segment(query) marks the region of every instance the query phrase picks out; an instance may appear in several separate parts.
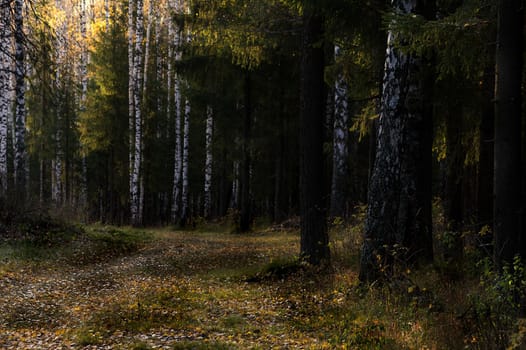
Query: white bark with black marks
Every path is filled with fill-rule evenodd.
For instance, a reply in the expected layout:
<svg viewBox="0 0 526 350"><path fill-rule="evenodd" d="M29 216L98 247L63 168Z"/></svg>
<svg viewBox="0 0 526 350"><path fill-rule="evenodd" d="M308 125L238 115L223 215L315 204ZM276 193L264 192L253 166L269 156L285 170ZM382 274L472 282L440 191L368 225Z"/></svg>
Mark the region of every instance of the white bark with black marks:
<svg viewBox="0 0 526 350"><path fill-rule="evenodd" d="M134 0L128 0L128 107L129 151L129 178L130 206L131 204L132 178L134 158L134 135L135 131L134 112L134 86L135 82L134 63L134 39L135 35L134 20Z"/></svg>
<svg viewBox="0 0 526 350"><path fill-rule="evenodd" d="M25 94L26 90L25 77L26 68L25 65L25 46L24 25L23 18L24 0L14 0L14 7L15 35L15 130L15 141L14 174L15 186L18 202L25 203L27 193L26 182L26 164L27 160L25 136L26 134L26 117Z"/></svg>
<svg viewBox="0 0 526 350"><path fill-rule="evenodd" d="M401 52L395 45L395 40L403 40L393 30L389 30L387 44L380 114L377 133L376 155L369 186L368 205L361 256L360 280L371 282L393 271L393 249L399 247L405 251L398 258L407 262L432 259L432 245L430 221L430 159L431 145L426 139L431 139L430 130L432 116L425 103L426 93L424 84L428 81L420 58ZM392 0L393 10L403 14L413 13L417 7L416 0Z"/></svg>
<svg viewBox="0 0 526 350"><path fill-rule="evenodd" d="M212 182L213 160L212 148L213 130L213 110L211 106L207 106L206 130L205 131L205 147L206 151L205 168L204 196L204 217L207 218L211 215L211 188Z"/></svg>
<svg viewBox="0 0 526 350"><path fill-rule="evenodd" d="M189 205L188 201L189 187L188 171L189 161L189 130L191 107L188 97L185 101L184 126L183 131L183 138L182 161L182 176L181 211L181 221L183 225L186 224L189 214Z"/></svg>
<svg viewBox="0 0 526 350"><path fill-rule="evenodd" d="M55 86L57 93L55 124L55 157L52 170L54 179L52 189L52 199L55 206L60 207L63 203L64 197L63 170L63 162L64 154L62 138L63 136L63 114L66 113L65 108L65 102L64 98L65 92L64 68L66 63L67 43L67 21L64 15L58 27L56 39L56 48L57 56L56 60L57 68L55 74ZM64 5L62 0L56 0L56 8L64 14L65 10Z"/></svg>
<svg viewBox="0 0 526 350"><path fill-rule="evenodd" d="M0 199L6 195L8 188L8 148L9 122L12 111L12 105L11 82L13 57L12 56L12 39L11 7L2 2L0 10L0 100Z"/></svg>
<svg viewBox="0 0 526 350"><path fill-rule="evenodd" d="M346 213L348 187L349 167L349 152L348 148L349 140L349 117L348 94L348 87L342 72L338 72L334 88L334 113L333 136L333 166L331 190L331 198L330 215L333 217L345 217ZM335 59L337 60L340 55L341 48L335 44Z"/></svg>
<svg viewBox="0 0 526 350"><path fill-rule="evenodd" d="M134 129L134 151L132 172L131 176L130 203L131 221L133 225L142 225L142 210L143 206L141 202L144 198L141 194L142 150L142 67L142 60L143 50L142 46L143 34L143 4L142 0L136 0L136 17L134 59L134 74L133 95L135 118Z"/></svg>

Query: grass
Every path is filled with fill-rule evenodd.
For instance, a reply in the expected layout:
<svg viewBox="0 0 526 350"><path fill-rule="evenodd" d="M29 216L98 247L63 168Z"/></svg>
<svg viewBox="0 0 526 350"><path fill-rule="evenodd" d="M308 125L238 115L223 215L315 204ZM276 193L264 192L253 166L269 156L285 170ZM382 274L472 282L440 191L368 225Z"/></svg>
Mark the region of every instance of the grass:
<svg viewBox="0 0 526 350"><path fill-rule="evenodd" d="M244 235L230 234L222 225L199 228L191 232L162 229L141 230L94 225L68 233L57 233L57 239L46 238L46 245L25 239L0 245L0 277L17 284L0 302L3 325L1 331L19 332L23 329L39 329L40 333L67 330L61 341L86 346L108 346L118 349L149 349L168 344L174 349L264 349L274 347L316 349L484 349L490 340L484 338L490 327L501 327L507 339L520 348L526 333L523 321L514 326L514 318L496 317L497 304L501 289L481 286L475 273L456 279L431 266L423 267L390 284L365 288L357 283L357 260L359 249L359 228L339 224L331 230L332 269L322 270L302 265L297 258L299 235L294 231L259 231ZM15 291L25 288L31 289L31 298ZM495 283L504 285L515 276L500 281L493 276ZM493 316L479 319L485 310ZM37 285L45 285L39 295Z"/></svg>

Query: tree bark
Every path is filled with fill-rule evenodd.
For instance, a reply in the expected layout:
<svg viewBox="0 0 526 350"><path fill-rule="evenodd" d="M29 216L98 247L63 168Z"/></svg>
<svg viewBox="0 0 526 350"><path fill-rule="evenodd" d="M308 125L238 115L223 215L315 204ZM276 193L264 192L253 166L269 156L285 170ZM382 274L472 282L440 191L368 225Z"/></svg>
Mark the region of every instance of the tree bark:
<svg viewBox="0 0 526 350"><path fill-rule="evenodd" d="M181 101L180 82L176 74L175 81L174 91L175 97L175 102L174 106L175 110L175 141L174 164L173 189L172 194L172 207L171 216L173 224L177 223L180 212L181 181L182 161L181 129Z"/></svg>
<svg viewBox="0 0 526 350"><path fill-rule="evenodd" d="M80 64L81 84L81 94L79 110L81 114L86 112L86 103L88 87L88 76L87 67L89 59L87 36L87 19L88 13L86 0L81 0L80 19L81 45L81 60ZM84 211L87 209L87 194L88 190L87 185L87 160L85 152L86 152L85 147L80 140L81 160L81 169L79 196L79 202L81 210Z"/></svg>
<svg viewBox="0 0 526 350"><path fill-rule="evenodd" d="M448 234L453 241L448 241L445 247L444 257L447 263L451 264L457 271L462 260L463 248L463 243L461 237L462 222L464 217L463 195L464 159L464 154L462 144L462 126L459 120L461 120L462 106L458 102L454 101L448 108L446 115L446 170L444 208L444 216L447 227Z"/></svg>
<svg viewBox="0 0 526 350"><path fill-rule="evenodd" d="M348 147L349 141L349 110L347 98L347 92L348 88L343 76L343 72L340 72L335 83L334 94L334 115L333 138L333 165L332 174L331 195L330 216L333 218L339 217L345 219L347 206L349 189L349 164L348 160L349 156L349 151ZM335 44L334 52L336 60L340 54L340 47Z"/></svg>
<svg viewBox="0 0 526 350"><path fill-rule="evenodd" d="M15 35L15 94L16 98L15 115L15 147L14 174L16 194L18 203L25 204L27 194L26 181L27 172L26 165L26 144L25 140L26 128L26 117L25 94L26 87L25 82L25 74L26 70L25 63L25 54L24 37L23 10L24 4L23 0L14 0L14 7Z"/></svg>
<svg viewBox="0 0 526 350"><path fill-rule="evenodd" d="M141 192L142 154L142 67L142 57L143 51L142 47L143 33L143 4L142 0L136 0L135 46L134 51L134 75L133 94L135 118L134 121L134 144L133 167L131 177L130 204L131 220L132 224L136 226L141 225L143 220L141 211L142 205L141 200L143 199Z"/></svg>
<svg viewBox="0 0 526 350"><path fill-rule="evenodd" d="M213 127L213 111L211 106L207 106L207 116L206 121L205 142L206 142L205 149L206 153L205 166L204 196L204 201L203 214L205 218L209 218L211 214L211 210L212 200L211 195L212 183L213 161L212 147Z"/></svg>
<svg viewBox="0 0 526 350"><path fill-rule="evenodd" d="M325 107L324 84L324 63L323 36L323 19L317 10L307 6L304 10L303 19L303 33L301 75L300 131L300 145L301 149L300 162L300 197L301 229L300 252L301 257L310 264L317 265L328 263L330 258L326 220L326 208L324 188L324 169L323 150Z"/></svg>
<svg viewBox="0 0 526 350"><path fill-rule="evenodd" d="M0 12L0 101L0 199L5 199L8 189L8 144L9 116L12 112L11 89L12 61L12 39L11 6L3 3Z"/></svg>
<svg viewBox="0 0 526 350"><path fill-rule="evenodd" d="M369 186L367 212L360 264L360 280L364 282L372 282L383 276L389 277L393 273L395 256L404 263L432 260L431 211L431 173L430 169L431 151L431 115L425 110L426 102L426 80L424 68L420 58L400 52L394 45L395 40L402 40L393 30L389 30L388 35L380 117L378 122L376 151L375 160ZM414 13L417 7L422 4L407 0L393 0L393 10L400 13Z"/></svg>
<svg viewBox="0 0 526 350"><path fill-rule="evenodd" d="M189 155L189 132L190 116L191 108L189 99L187 98L185 102L185 107L183 137L182 162L182 174L181 213L181 226L184 227L189 219L189 181L188 177Z"/></svg>
<svg viewBox="0 0 526 350"><path fill-rule="evenodd" d="M135 36L134 19L134 0L128 0L128 113L129 145L129 156L128 160L129 172L129 194L130 207L132 204L132 184L134 164L134 141L135 127L134 95L135 75L134 56L134 40Z"/></svg>
<svg viewBox="0 0 526 350"><path fill-rule="evenodd" d="M250 185L251 149L251 132L252 116L251 93L251 80L250 75L247 71L245 74L245 94L244 117L243 132L242 155L240 186L240 211L239 232L248 232L251 227L252 216L251 209Z"/></svg>
<svg viewBox="0 0 526 350"><path fill-rule="evenodd" d="M482 90L482 97L483 103L479 131L480 133L479 154L477 190L477 224L479 232L485 226L492 227L493 217L493 185L494 163L494 140L495 110L493 105L495 82L495 69L493 63L486 71L483 79ZM492 236L488 234L483 238L482 242L485 246L492 244Z"/></svg>
<svg viewBox="0 0 526 350"><path fill-rule="evenodd" d="M521 238L520 225L522 212L521 205L521 133L522 101L521 90L523 66L523 2L519 0L499 0L498 5L498 18L496 62L495 111L495 144L494 148L495 166L494 189L495 193L494 210L494 254L495 260L500 266L504 262L511 262L515 254L520 254L524 257L526 252L524 248L526 242Z"/></svg>

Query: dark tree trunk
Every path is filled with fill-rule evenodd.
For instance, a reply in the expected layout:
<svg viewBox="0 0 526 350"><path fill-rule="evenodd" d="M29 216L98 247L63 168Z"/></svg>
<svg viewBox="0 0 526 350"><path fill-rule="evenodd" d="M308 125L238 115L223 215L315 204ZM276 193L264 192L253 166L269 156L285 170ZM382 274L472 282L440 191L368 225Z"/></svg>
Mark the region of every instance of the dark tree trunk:
<svg viewBox="0 0 526 350"><path fill-rule="evenodd" d="M405 263L432 260L431 211L431 138L432 116L429 103L431 80L421 59L401 52L394 45L395 40L402 40L391 29L389 33L382 95L381 110L378 126L375 160L369 186L368 205L363 244L361 254L360 281L371 282L386 274L391 276L394 266L394 257ZM392 2L396 11L414 12L420 3L415 8L411 1L400 0Z"/></svg>
<svg viewBox="0 0 526 350"><path fill-rule="evenodd" d="M462 146L462 126L459 122L461 118L462 109L458 102L454 101L448 108L446 116L446 160L444 204L444 215L448 233L454 242L447 241L444 253L444 259L449 263L453 265L458 265L461 261L463 248L460 231L463 219L463 184L464 154Z"/></svg>
<svg viewBox="0 0 526 350"><path fill-rule="evenodd" d="M221 175L219 179L218 200L218 209L217 216L224 217L227 213L229 201L229 198L231 186L230 182L228 181L227 164L231 169L231 163L227 161L227 153L226 148L223 148L221 158L220 167Z"/></svg>
<svg viewBox="0 0 526 350"><path fill-rule="evenodd" d="M242 161L240 175L240 209L239 232L248 232L251 227L252 216L251 209L250 186L251 146L250 148L251 136L251 120L252 116L251 95L251 79L248 70L245 74L245 95L244 112L245 110L244 119L243 132L242 155Z"/></svg>
<svg viewBox="0 0 526 350"><path fill-rule="evenodd" d="M324 168L323 149L325 108L324 83L324 56L323 45L319 45L323 40L323 20L319 12L309 8L304 8L303 49L301 75L300 135L301 154L300 159L300 202L301 224L301 257L315 266L329 261L330 255L328 244L328 238L326 222L326 208L324 188Z"/></svg>
<svg viewBox="0 0 526 350"><path fill-rule="evenodd" d="M489 225L493 222L493 196L494 152L494 127L495 123L494 118L493 98L495 83L495 73L494 66L492 65L486 71L484 75L482 96L483 102L480 125L479 129L480 133L479 156L479 162L477 188L477 217L478 229L481 230L484 226ZM491 244L491 238L489 234L487 239L482 242L486 244Z"/></svg>
<svg viewBox="0 0 526 350"><path fill-rule="evenodd" d="M520 239L521 205L521 102L521 91L523 60L523 2L519 0L500 0L498 4L498 24L496 62L495 111L495 144L494 148L495 168L494 189L495 193L494 212L494 235L495 240L494 253L496 262L500 265L504 262L510 262L516 254L524 254L524 241Z"/></svg>
<svg viewBox="0 0 526 350"><path fill-rule="evenodd" d="M285 135L285 125L286 121L284 117L282 116L280 121L278 121L280 130L279 133L279 143L276 156L275 163L274 191L273 220L276 224L284 220L286 216L286 206L284 198L285 188L284 178L285 176L285 159L286 155L285 146L286 142ZM280 108L280 112L284 109Z"/></svg>

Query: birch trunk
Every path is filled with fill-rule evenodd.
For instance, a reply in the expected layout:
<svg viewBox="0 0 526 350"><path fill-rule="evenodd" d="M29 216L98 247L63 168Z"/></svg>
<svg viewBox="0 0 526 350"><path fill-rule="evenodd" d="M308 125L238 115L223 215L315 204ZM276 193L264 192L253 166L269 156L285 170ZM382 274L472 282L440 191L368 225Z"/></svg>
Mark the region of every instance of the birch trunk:
<svg viewBox="0 0 526 350"><path fill-rule="evenodd" d="M25 95L26 88L25 83L25 57L23 12L24 4L24 0L14 0L14 7L15 35L15 94L16 98L15 115L15 146L14 173L15 187L17 196L17 200L24 204L26 199L27 192L26 183L26 153L25 134L26 130L25 123L26 118Z"/></svg>
<svg viewBox="0 0 526 350"><path fill-rule="evenodd" d="M134 24L134 0L128 0L128 100L129 144L129 186L130 195L129 196L130 204L131 206L132 190L132 184L134 160L134 141L135 127L134 116L135 118L134 109L134 86L135 82L134 61L134 39L135 35Z"/></svg>
<svg viewBox="0 0 526 350"><path fill-rule="evenodd" d="M160 20L156 20L155 31L155 64L156 68L155 73L155 77L156 81L162 81L162 64L161 51L159 47L161 30L163 23L163 19L162 15ZM161 100L161 95L162 94L158 93L156 103L157 107L157 111L162 111ZM168 92L168 96L170 95Z"/></svg>
<svg viewBox="0 0 526 350"><path fill-rule="evenodd" d="M166 112L168 122L171 118L171 116L172 110L171 112L172 90L172 79L173 71L172 73L173 50L173 45L171 45L171 39L174 35L173 22L170 18L169 20L168 27L168 37L169 41L168 46L168 50L167 73L167 99ZM173 94L176 94L175 90Z"/></svg>
<svg viewBox="0 0 526 350"><path fill-rule="evenodd" d="M213 111L211 107L207 106L206 133L205 134L206 150L205 171L204 194L204 217L206 218L210 217L211 213L211 187L212 181L213 159L212 149L213 127Z"/></svg>
<svg viewBox="0 0 526 350"><path fill-rule="evenodd" d="M181 127L182 107L181 82L179 76L176 71L174 78L174 98L175 120L175 139L174 162L173 188L172 193L172 200L171 221L175 224L182 215L180 204L181 198L181 183L183 155L183 148L181 142ZM174 51L175 61L178 61L182 58L180 48L179 49L181 32L179 27L173 28L172 26L173 33L175 37L174 41L175 45ZM170 23L173 27L174 24L171 20Z"/></svg>
<svg viewBox="0 0 526 350"><path fill-rule="evenodd" d="M156 13L155 9L153 5L155 1L151 0L149 2L148 18L146 34L145 39L145 52L144 57L143 80L143 88L142 86L143 99L146 95L146 93L148 74L148 65L150 53L150 41L152 22L152 17L155 17L157 12Z"/></svg>
<svg viewBox="0 0 526 350"><path fill-rule="evenodd" d="M60 207L63 203L63 165L62 161L64 156L62 140L63 133L62 124L62 119L64 111L64 107L65 103L64 98L65 86L63 79L63 70L65 65L66 47L66 36L67 30L65 17L57 29L56 49L57 55L56 62L57 66L55 80L55 85L57 93L55 127L55 158L53 170L55 180L52 190L52 197L54 205ZM58 0L56 3L56 7L62 12L64 12L64 7L62 1Z"/></svg>
<svg viewBox="0 0 526 350"><path fill-rule="evenodd" d="M176 74L175 81L174 92L175 98L175 102L174 106L175 110L175 141L174 164L173 189L172 194L172 205L171 218L173 224L177 223L180 210L179 201L180 203L181 189L182 152L181 141L181 99L180 84Z"/></svg>
<svg viewBox="0 0 526 350"><path fill-rule="evenodd" d="M189 205L188 201L189 185L188 173L189 149L189 122L191 109L190 102L187 98L185 104L184 124L183 137L182 164L182 182L181 205L181 226L185 226L189 217Z"/></svg>
<svg viewBox="0 0 526 350"><path fill-rule="evenodd" d="M142 224L142 214L141 209L143 206L141 202L143 198L141 194L141 190L142 154L142 77L142 59L143 51L142 47L143 35L143 4L142 0L136 0L136 20L134 58L134 75L133 94L135 118L134 149L134 154L131 185L130 195L131 199L130 212L131 210L131 221L133 225L137 226Z"/></svg>
<svg viewBox="0 0 526 350"><path fill-rule="evenodd" d="M348 88L342 73L340 72L335 83L334 96L334 115L333 138L333 166L331 190L331 198L330 215L334 218L339 217L343 218L346 216L348 187L349 169L348 159L349 155L348 145L349 141L349 113L347 92ZM335 58L337 59L340 55L340 47L335 44Z"/></svg>
<svg viewBox="0 0 526 350"><path fill-rule="evenodd" d="M12 103L11 96L12 55L11 50L12 46L11 15L11 7L2 3L0 10L0 47L2 48L0 51L0 198L4 198L7 193L8 187L8 143L9 117L12 112L11 107Z"/></svg>
<svg viewBox="0 0 526 350"><path fill-rule="evenodd" d="M85 113L86 109L86 102L88 86L88 75L87 68L89 57L88 58L87 39L87 19L88 13L86 0L81 0L80 22L81 42L81 60L80 64L81 84L81 95L79 108L81 113ZM87 160L83 150L84 146L80 143L82 158L81 163L80 190L79 200L80 208L86 208L87 202Z"/></svg>
<svg viewBox="0 0 526 350"><path fill-rule="evenodd" d="M407 263L419 260L432 260L432 242L430 220L430 171L427 167L431 152L431 145L424 139L429 136L432 115L424 113L425 99L423 66L420 59L403 53L394 46L395 40L401 40L393 30L389 30L386 53L380 115L377 132L376 155L369 186L367 215L365 225L364 240L361 253L360 280L370 282L384 276L389 277L393 272L394 253L403 253L397 257ZM393 10L405 14L412 13L419 4L412 0L392 0ZM397 248L403 250L394 252Z"/></svg>

